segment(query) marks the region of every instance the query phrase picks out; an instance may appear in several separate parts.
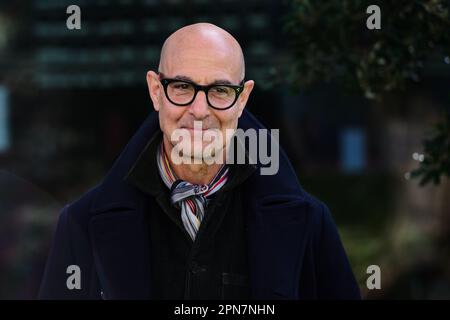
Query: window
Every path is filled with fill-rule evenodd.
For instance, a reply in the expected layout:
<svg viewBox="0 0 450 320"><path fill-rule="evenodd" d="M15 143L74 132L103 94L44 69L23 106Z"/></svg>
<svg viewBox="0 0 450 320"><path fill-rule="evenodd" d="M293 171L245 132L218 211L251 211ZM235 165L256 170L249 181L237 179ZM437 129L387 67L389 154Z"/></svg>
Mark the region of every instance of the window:
<svg viewBox="0 0 450 320"><path fill-rule="evenodd" d="M0 86L0 152L4 152L8 150L10 145L9 134L9 118L8 114L9 110L8 99L8 92L5 86Z"/></svg>

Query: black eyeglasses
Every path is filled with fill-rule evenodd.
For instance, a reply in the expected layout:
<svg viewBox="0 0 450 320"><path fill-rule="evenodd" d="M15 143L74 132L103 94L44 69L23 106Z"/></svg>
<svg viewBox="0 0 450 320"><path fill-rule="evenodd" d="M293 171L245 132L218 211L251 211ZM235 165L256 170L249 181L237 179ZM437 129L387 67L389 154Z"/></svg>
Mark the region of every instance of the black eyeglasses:
<svg viewBox="0 0 450 320"><path fill-rule="evenodd" d="M240 85L222 84L214 84L203 86L187 80L164 78L161 72L160 75L160 81L163 86L166 97L173 104L179 106L186 106L192 103L195 99L199 90L205 92L207 102L210 107L219 110L225 110L230 108L234 105L244 88L244 80L242 80Z"/></svg>

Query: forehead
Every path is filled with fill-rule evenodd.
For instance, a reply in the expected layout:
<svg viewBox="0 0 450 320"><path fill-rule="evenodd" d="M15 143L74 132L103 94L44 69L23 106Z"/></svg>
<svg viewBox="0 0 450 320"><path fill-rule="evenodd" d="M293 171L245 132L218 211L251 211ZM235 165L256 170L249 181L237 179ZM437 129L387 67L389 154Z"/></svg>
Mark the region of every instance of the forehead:
<svg viewBox="0 0 450 320"><path fill-rule="evenodd" d="M186 44L170 47L165 53L164 62L161 66L161 72L170 77L179 76L186 76L199 83L209 83L218 79L226 79L232 82L237 82L241 81L240 76L242 67L239 53L229 47L223 46L213 46L206 44L198 44L196 45Z"/></svg>

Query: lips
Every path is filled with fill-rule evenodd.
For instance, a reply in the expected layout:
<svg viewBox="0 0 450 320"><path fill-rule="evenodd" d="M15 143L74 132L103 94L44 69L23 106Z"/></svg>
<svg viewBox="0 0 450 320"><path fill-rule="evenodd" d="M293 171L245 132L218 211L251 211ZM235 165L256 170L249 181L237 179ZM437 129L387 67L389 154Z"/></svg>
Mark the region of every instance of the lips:
<svg viewBox="0 0 450 320"><path fill-rule="evenodd" d="M211 128L203 128L203 126L200 130L200 128L188 127L181 127L181 129L185 129L193 131L205 131L213 129Z"/></svg>

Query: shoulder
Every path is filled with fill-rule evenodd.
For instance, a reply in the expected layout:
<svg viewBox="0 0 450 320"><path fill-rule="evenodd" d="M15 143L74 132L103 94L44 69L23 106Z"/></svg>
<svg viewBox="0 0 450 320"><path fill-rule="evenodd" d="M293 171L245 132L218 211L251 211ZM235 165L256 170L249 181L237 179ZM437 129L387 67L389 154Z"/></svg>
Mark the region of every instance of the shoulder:
<svg viewBox="0 0 450 320"><path fill-rule="evenodd" d="M75 223L79 225L88 223L91 217L91 209L94 201L99 191L99 186L97 185L89 190L83 194L77 199L65 205L60 214L60 220L67 224L71 223Z"/></svg>
<svg viewBox="0 0 450 320"><path fill-rule="evenodd" d="M264 141L268 144L266 150L270 150L277 153L275 156L271 154L271 160L277 163L273 164L277 169L275 174L265 175L261 169L264 165L261 164L258 155L257 169L247 181L245 189L249 200L261 203L285 205L289 204L294 205L296 204L308 210L299 210L299 213L309 213L311 216L312 227L319 230L323 223L329 224L333 224L333 220L327 206L319 199L310 194L304 190L299 181L296 172L283 148L279 145L279 141L265 138ZM245 109L239 121L239 128L245 129L267 129L254 115ZM271 132L266 130L261 133L263 135L271 136ZM262 137L258 135L259 140Z"/></svg>
<svg viewBox="0 0 450 320"><path fill-rule="evenodd" d="M334 224L333 218L329 208L323 201L303 190L302 191L302 196L308 202L311 209L312 215L312 221L315 227L319 229L325 224Z"/></svg>

